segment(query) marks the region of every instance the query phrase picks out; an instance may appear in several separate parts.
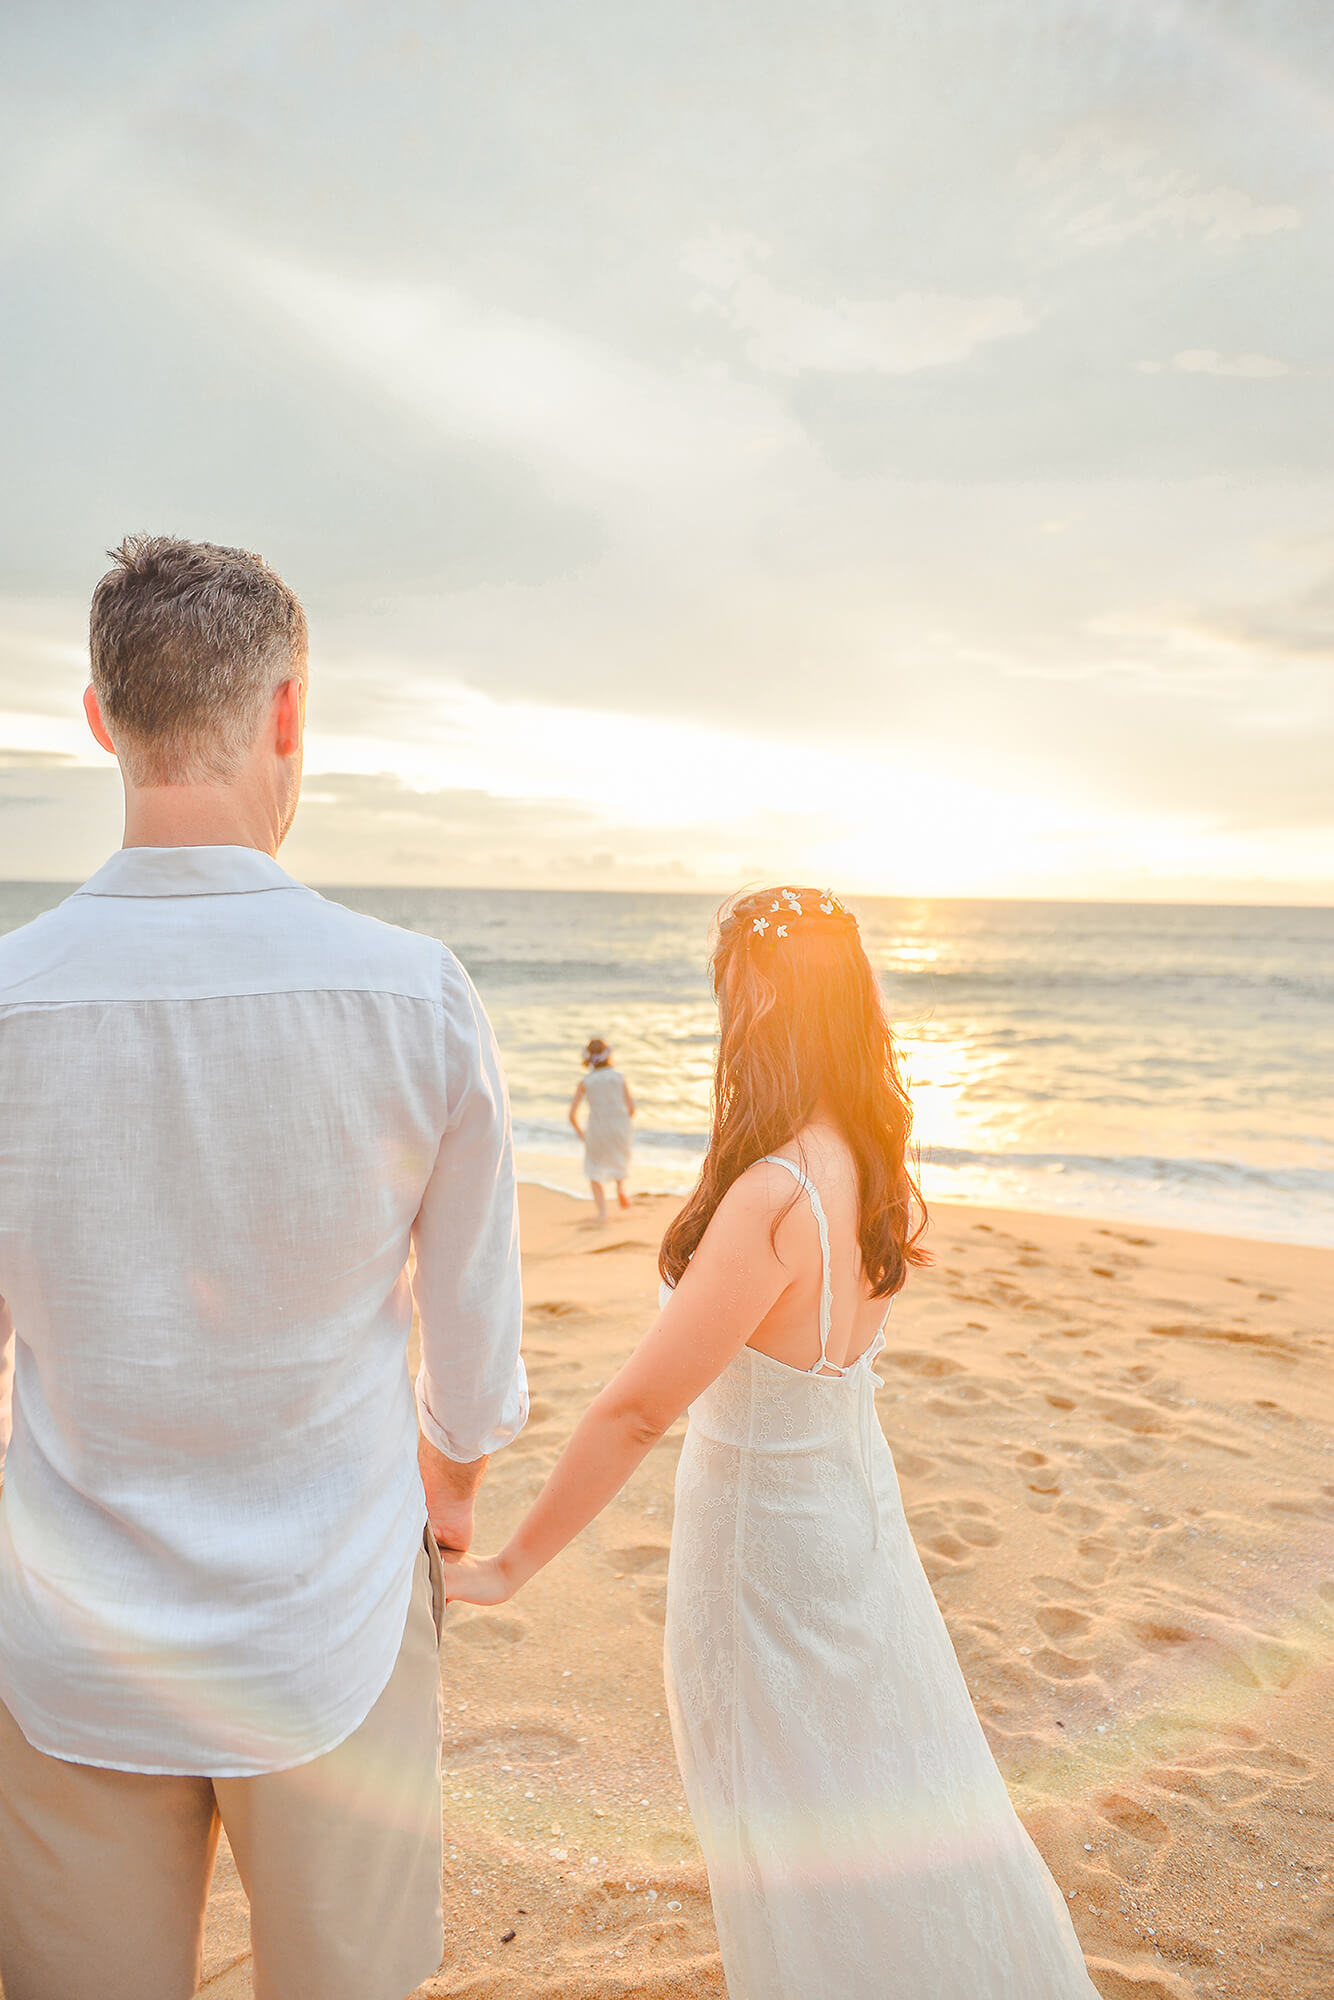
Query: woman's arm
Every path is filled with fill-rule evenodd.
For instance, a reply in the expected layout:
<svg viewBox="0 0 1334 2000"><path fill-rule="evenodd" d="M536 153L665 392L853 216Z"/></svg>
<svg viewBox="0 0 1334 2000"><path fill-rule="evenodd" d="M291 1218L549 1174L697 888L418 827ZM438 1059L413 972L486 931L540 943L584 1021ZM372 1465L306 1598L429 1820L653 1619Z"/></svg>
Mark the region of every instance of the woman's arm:
<svg viewBox="0 0 1334 2000"><path fill-rule="evenodd" d="M639 1347L589 1407L527 1516L498 1557L445 1562L446 1596L480 1604L504 1602L598 1515L617 1493L654 1444L739 1351L787 1288L791 1274L779 1261L769 1238L773 1218L788 1196L775 1179L780 1171L761 1163L736 1182L721 1203L676 1290Z"/></svg>
<svg viewBox="0 0 1334 2000"><path fill-rule="evenodd" d="M629 1116L633 1119L636 1114L636 1104L628 1082L622 1079L626 1108Z"/></svg>
<svg viewBox="0 0 1334 2000"><path fill-rule="evenodd" d="M585 1096L585 1082L581 1079L572 1098L568 1113L568 1120L578 1135L582 1138L583 1134L576 1115L579 1104Z"/></svg>

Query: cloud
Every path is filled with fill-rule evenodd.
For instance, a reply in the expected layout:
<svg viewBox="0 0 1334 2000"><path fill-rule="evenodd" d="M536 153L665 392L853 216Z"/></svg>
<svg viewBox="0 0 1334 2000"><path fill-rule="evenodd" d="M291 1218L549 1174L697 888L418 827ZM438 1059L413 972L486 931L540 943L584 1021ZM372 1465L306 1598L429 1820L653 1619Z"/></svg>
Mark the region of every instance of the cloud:
<svg viewBox="0 0 1334 2000"><path fill-rule="evenodd" d="M1266 203L1227 183L1205 185L1188 170L1169 164L1148 148L1096 145L1080 139L1044 159L1027 161L1022 178L1031 189L1055 188L1046 212L1047 225L1062 237L1086 249L1114 248L1137 239L1194 236L1211 243L1234 245L1250 237L1262 237L1298 228L1299 211L1290 203Z"/></svg>
<svg viewBox="0 0 1334 2000"><path fill-rule="evenodd" d="M228 0L225 44L184 18L167 69L137 64L122 32L37 30L43 83L3 79L25 163L15 216L54 162L38 220L13 246L1 401L11 451L0 588L60 602L0 617L0 742L88 764L10 769L4 872L75 872L115 837L116 774L97 771L78 707L88 591L121 531L161 525L262 549L309 599L316 656L310 796L297 827L314 873L503 880L591 878L598 853L655 868L667 849L719 882L817 852L837 879L959 887L1108 884L1135 828L1034 825L996 857L1013 802L959 798L963 778L1061 803L1071 788L1146 825L1221 802L1259 824L1327 798L1334 692L1329 611L1297 599L1327 554L1308 545L1334 501L1321 421L1325 330L1312 280L1331 230L1313 161L1329 134L1309 38L1289 21L1234 62L1198 8L1170 8L1151 35L1113 9L1067 9L1056 37L951 0L918 30L892 9L576 10L576 28L532 15L543 59L513 64L500 9L421 10L422 48L408 55L362 10L335 7L313 55L303 10L271 5L239 53ZM91 154L67 149L114 98L116 130ZM785 831L763 815L814 796L820 824ZM1136 608L1160 609L1164 631L1125 625ZM1302 98L1273 87L1276 70L1303 76Z"/></svg>
<svg viewBox="0 0 1334 2000"><path fill-rule="evenodd" d="M1271 379L1296 373L1289 364L1276 357L1254 352L1226 356L1213 349L1185 349L1175 354L1169 362L1145 361L1138 364L1141 373L1159 373L1169 370L1184 373L1248 379Z"/></svg>
<svg viewBox="0 0 1334 2000"><path fill-rule="evenodd" d="M121 840L123 791L115 767L108 758L101 767L53 763L36 769L24 761L0 765L0 812L4 820L4 875L13 880L77 882L86 878Z"/></svg>
<svg viewBox="0 0 1334 2000"><path fill-rule="evenodd" d="M1222 645L1263 656L1268 662L1334 662L1334 568L1304 590L1255 610L1242 608L1199 617L1197 629Z"/></svg>
<svg viewBox="0 0 1334 2000"><path fill-rule="evenodd" d="M904 374L956 364L984 343L1029 331L1036 323L1018 300L1007 296L908 291L887 299L817 302L781 289L753 265L768 252L754 239L715 229L686 248L682 267L702 285L696 309L716 312L747 338L744 352L755 366L775 374Z"/></svg>
<svg viewBox="0 0 1334 2000"><path fill-rule="evenodd" d="M805 442L789 418L757 388L649 364L548 318L509 311L445 283L363 276L268 252L235 236L196 208L183 232L202 277L229 290L232 303L282 322L321 357L446 444L471 443L514 458L565 495L599 500L615 512L626 493L643 494L660 505L674 495L697 496L713 482L751 479L758 461Z"/></svg>

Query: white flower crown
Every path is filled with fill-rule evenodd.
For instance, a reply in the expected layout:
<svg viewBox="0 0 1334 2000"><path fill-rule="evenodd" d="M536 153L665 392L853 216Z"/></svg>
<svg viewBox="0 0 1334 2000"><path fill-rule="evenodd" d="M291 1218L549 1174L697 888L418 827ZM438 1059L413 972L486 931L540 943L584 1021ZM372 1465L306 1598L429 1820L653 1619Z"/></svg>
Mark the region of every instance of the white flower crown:
<svg viewBox="0 0 1334 2000"><path fill-rule="evenodd" d="M855 919L833 892L827 890L818 897L813 907L803 905L800 895L792 889L782 889L772 904L768 914L755 914L750 923L750 935L766 939L772 929L773 941L790 936L790 919L792 915L808 919L821 915L842 918L855 923ZM776 916L782 917L784 921L770 922Z"/></svg>

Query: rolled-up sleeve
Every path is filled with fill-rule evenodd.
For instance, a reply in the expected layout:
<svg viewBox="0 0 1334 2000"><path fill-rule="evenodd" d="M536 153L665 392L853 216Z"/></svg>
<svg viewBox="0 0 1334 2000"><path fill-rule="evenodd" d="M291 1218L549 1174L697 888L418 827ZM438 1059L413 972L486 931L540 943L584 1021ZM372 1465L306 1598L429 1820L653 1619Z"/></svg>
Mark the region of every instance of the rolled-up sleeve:
<svg viewBox="0 0 1334 2000"><path fill-rule="evenodd" d="M511 1444L528 1418L528 1388L520 1349L522 1307L517 1200L507 1091L493 1034L475 987L447 951L442 978L447 1125L413 1229L416 1264L413 1286L420 1317L421 1363L416 1386L419 1421L424 1437L448 1458L467 1463Z"/></svg>
<svg viewBox="0 0 1334 2000"><path fill-rule="evenodd" d="M0 1297L0 1476L2 1476L12 1430L12 1402L15 1342L13 1320L5 1300Z"/></svg>

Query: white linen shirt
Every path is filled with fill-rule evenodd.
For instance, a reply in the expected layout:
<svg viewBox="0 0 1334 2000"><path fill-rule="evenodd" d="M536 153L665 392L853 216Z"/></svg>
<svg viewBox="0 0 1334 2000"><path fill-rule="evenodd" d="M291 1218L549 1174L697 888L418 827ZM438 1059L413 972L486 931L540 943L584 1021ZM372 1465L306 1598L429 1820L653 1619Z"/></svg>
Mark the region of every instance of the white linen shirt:
<svg viewBox="0 0 1334 2000"><path fill-rule="evenodd" d="M305 1763L349 1736L385 1688L400 1646L426 1514L416 1459L416 1424L449 1457L467 1462L510 1443L527 1419L515 1190L506 1092L490 1028L469 978L443 945L351 913L294 882L269 856L245 847L123 849L69 900L0 941L0 1399L13 1356L12 1430L0 1499L0 1695L35 1748L66 1760L141 1772L245 1776ZM415 1405L404 1352L416 1293L423 1355Z"/></svg>

